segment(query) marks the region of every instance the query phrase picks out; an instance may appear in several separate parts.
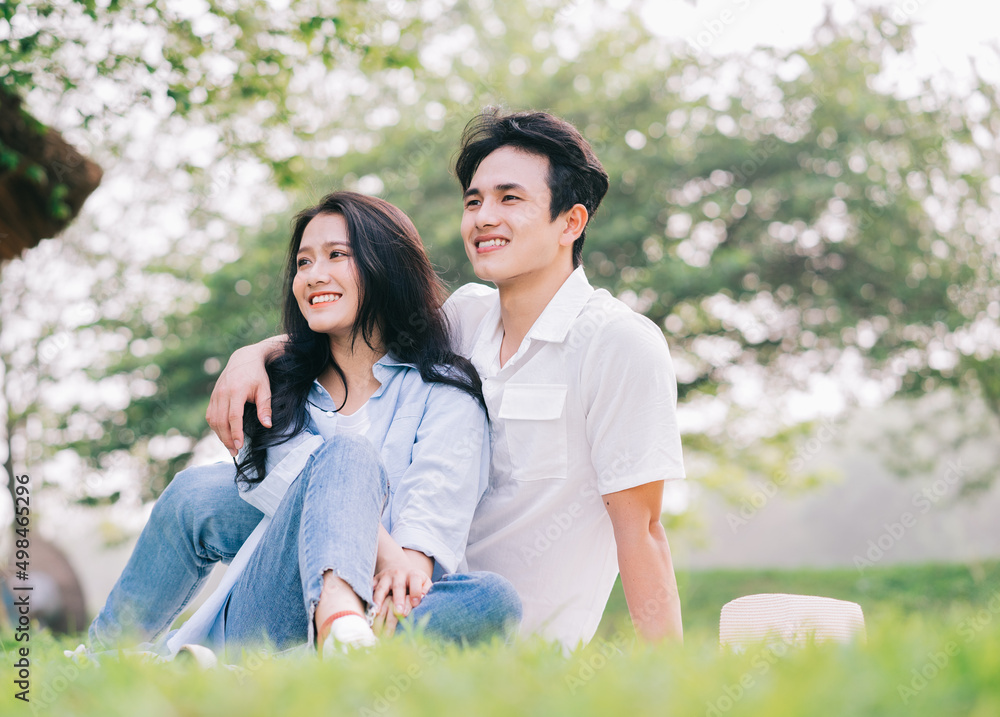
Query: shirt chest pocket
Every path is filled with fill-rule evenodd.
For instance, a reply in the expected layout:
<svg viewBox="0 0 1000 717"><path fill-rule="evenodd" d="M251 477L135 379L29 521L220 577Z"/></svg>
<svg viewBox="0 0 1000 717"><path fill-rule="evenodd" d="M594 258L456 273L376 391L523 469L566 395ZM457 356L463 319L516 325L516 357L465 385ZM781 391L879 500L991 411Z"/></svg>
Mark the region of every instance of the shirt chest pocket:
<svg viewBox="0 0 1000 717"><path fill-rule="evenodd" d="M504 390L497 418L503 421L511 463L513 477L517 480L526 481L548 478L565 478L567 469L566 397L568 387L558 384L507 384Z"/></svg>
<svg viewBox="0 0 1000 717"><path fill-rule="evenodd" d="M394 493L400 479L410 466L412 461L412 447L415 442L416 433L420 422L420 416L412 415L397 415L392 420L380 453L389 481L390 493Z"/></svg>

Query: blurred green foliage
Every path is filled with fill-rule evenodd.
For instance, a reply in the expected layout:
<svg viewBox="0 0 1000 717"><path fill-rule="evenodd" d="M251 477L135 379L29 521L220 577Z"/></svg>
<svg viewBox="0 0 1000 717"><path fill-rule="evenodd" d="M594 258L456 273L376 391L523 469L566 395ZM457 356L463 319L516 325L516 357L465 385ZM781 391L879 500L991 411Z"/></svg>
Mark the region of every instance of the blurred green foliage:
<svg viewBox="0 0 1000 717"><path fill-rule="evenodd" d="M78 453L106 469L108 460L119 451L138 452L145 460L149 473L142 495L148 499L158 496L172 477L189 462L193 446L189 441L179 450L160 456L149 454L148 441L153 436L200 438L206 431L207 400L216 377L227 358L237 348L280 332L283 260L288 241L287 223L275 224L274 231L261 233L238 260L207 276L208 300L192 303L193 310L178 311L148 325L137 327L134 320L102 322L107 331L123 331L133 340L152 340L156 348L152 374L150 358L128 353L113 368L113 372L126 374L149 387L142 396L136 396L124 410L113 412L105 418L105 429L100 440L84 440L71 444ZM96 366L91 373L98 379L106 370Z"/></svg>
<svg viewBox="0 0 1000 717"><path fill-rule="evenodd" d="M82 126L107 128L131 106L167 100L173 115L194 123L210 124L220 131L230 151L251 153L269 163L280 186L294 186L297 180L289 166L291 157L271 153L267 131L277 128L296 137L310 138L312 133L293 108L309 90L294 82L307 64L326 72L345 64L369 71L418 65L417 46L424 23L416 14L389 0L351 0L273 3L262 0L213 0L196 4L128 0L47 2L35 0L6 0L0 7L0 84L20 95L33 90L58 94L80 92L89 95L77 108ZM244 118L254 110L257 122L248 129Z"/></svg>
<svg viewBox="0 0 1000 717"><path fill-rule="evenodd" d="M811 45L792 52L759 48L745 57L694 57L651 35L634 15L582 39L576 59L566 60L553 49L561 37L559 7L513 1L496 14L459 2L434 24L434 38L473 33L467 49L416 75L408 68L369 75L373 91L346 98L349 118L321 131L344 140L348 150L294 176L297 208L336 188L351 187L379 193L411 214L441 272L453 286L473 279L459 238L460 194L450 167L463 125L485 104L547 109L575 123L592 143L612 178L611 190L589 229L583 260L593 284L607 288L664 327L678 370L681 403L695 406L721 400L729 409L729 420L684 438L688 457L706 457L713 487L739 495L740 479L783 471L809 432L733 397L741 376L759 370L770 396L808 387L812 377L854 365L886 394L917 397L944 387L953 391L961 408L978 400L990 409L976 429L995 434L1000 403L993 387L1000 372L991 346L1000 310L995 220L987 211L996 198L998 104L997 90L982 80L970 97L949 96L925 81L920 95L902 100L891 93L891 59L913 47L910 27L894 25L877 11L864 13L850 26L825 25ZM161 370L156 396L133 403L127 423L141 422L160 406L154 429L198 436L212 376L234 348L272 333L270 320L232 327L234 316L278 300L274 276L284 247L281 230L244 237L244 257L205 281L211 295L191 316L168 319L170 327L197 324L179 350L154 357ZM904 448L893 457L899 472L926 467ZM993 470L964 477L967 485L989 484ZM792 476L791 485L809 485L819 479L815 472ZM253 288L247 297L232 293L239 277ZM129 445L104 441L102 449Z"/></svg>

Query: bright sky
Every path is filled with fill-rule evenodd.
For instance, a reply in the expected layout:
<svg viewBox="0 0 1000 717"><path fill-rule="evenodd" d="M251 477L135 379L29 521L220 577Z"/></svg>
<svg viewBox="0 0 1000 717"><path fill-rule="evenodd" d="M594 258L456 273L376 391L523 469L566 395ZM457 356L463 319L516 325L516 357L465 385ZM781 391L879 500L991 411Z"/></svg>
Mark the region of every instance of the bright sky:
<svg viewBox="0 0 1000 717"><path fill-rule="evenodd" d="M692 51L725 54L744 51L760 45L791 48L808 43L814 30L823 20L827 5L832 4L835 21L846 22L855 16L861 7L880 7L893 22L914 22L917 47L917 74L926 77L947 70L959 77L968 76L970 54L984 58L983 48L990 43L996 43L1000 26L1000 3L977 0L859 0L698 0L646 0L642 14L650 30L661 36L684 41ZM980 66L991 79L1000 82L1000 67L993 58L992 64Z"/></svg>

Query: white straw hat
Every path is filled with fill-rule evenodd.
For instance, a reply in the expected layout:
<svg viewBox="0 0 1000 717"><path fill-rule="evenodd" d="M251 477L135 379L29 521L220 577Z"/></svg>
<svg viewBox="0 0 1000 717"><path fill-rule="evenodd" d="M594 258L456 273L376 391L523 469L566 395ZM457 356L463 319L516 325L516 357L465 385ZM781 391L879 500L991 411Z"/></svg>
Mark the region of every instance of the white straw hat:
<svg viewBox="0 0 1000 717"><path fill-rule="evenodd" d="M738 598L723 606L720 618L720 644L740 651L749 643L768 641L779 641L788 645L803 646L810 637L819 642L830 640L849 642L856 638L867 639L862 609L858 603L817 596L786 594L757 594Z"/></svg>

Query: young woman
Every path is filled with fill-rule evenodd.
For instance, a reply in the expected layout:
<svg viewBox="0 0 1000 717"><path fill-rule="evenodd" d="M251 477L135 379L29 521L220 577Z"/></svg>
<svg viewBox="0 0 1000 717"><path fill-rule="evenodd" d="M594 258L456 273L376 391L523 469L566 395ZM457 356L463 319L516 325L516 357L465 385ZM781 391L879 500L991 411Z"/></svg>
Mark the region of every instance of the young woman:
<svg viewBox="0 0 1000 717"><path fill-rule="evenodd" d="M520 617L520 602L508 582L492 573L459 573L473 511L488 482L489 438L479 379L471 364L451 351L441 308L444 293L411 222L400 210L378 198L338 191L296 217L288 259L282 348L267 363L273 392L271 426L263 427L253 411L245 415L245 442L235 466L220 464L180 472L159 499L124 572L89 631L92 647L112 647L127 632L142 640L156 641L186 605L217 561L231 563L222 584L186 624L155 647L171 654L187 643L207 644L215 649L265 642L280 650L317 641L323 652L375 643L365 612L388 614L391 594L393 614L426 620L428 632L450 639L474 641L513 629Z"/></svg>

